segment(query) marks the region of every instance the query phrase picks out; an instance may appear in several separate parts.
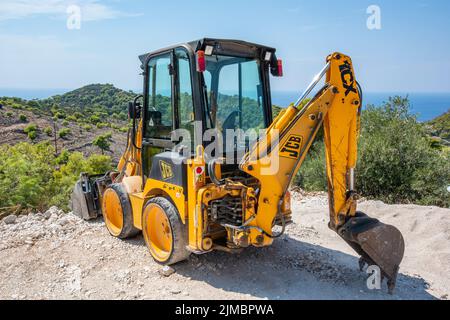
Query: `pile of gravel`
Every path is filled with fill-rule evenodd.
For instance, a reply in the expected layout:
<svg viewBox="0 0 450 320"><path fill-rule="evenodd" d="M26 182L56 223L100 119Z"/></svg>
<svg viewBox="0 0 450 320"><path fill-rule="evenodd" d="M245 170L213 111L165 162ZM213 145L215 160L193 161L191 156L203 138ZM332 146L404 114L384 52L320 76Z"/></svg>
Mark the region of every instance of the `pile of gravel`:
<svg viewBox="0 0 450 320"><path fill-rule="evenodd" d="M38 241L45 239L55 238L62 241L67 240L73 237L73 233L83 229L93 227L76 216L71 213L66 213L56 207L52 207L44 213L39 212L21 216L11 215L3 218L0 224L0 250L3 250L25 245L32 246Z"/></svg>

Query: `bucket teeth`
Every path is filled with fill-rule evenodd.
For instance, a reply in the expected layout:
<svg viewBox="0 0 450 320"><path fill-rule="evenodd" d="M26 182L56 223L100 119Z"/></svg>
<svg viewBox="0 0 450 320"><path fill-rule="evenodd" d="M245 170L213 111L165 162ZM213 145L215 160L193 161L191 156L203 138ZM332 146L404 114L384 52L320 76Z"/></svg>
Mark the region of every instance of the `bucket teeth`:
<svg viewBox="0 0 450 320"><path fill-rule="evenodd" d="M403 258L405 246L403 237L399 230L393 226L382 223L376 219L371 218L362 213L358 213L355 217L349 219L345 225L338 230L339 235L360 255L359 266L362 271L366 264L371 265L377 265L382 272L381 277L386 277L388 280L388 285L389 293L392 293L395 287L400 264Z"/></svg>

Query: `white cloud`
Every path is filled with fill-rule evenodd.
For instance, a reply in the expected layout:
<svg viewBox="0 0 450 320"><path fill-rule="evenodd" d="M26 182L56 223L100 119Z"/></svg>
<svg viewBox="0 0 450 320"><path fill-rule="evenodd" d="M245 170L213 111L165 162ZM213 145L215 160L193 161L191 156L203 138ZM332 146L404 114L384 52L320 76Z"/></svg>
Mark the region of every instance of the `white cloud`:
<svg viewBox="0 0 450 320"><path fill-rule="evenodd" d="M21 19L33 16L44 15L55 17L67 17L66 9L71 5L77 5L81 7L82 19L84 21L92 21L109 19L113 19L126 16L137 16L134 14L128 14L115 9L107 5L101 3L97 0L2 0L0 3L0 21L2 20Z"/></svg>

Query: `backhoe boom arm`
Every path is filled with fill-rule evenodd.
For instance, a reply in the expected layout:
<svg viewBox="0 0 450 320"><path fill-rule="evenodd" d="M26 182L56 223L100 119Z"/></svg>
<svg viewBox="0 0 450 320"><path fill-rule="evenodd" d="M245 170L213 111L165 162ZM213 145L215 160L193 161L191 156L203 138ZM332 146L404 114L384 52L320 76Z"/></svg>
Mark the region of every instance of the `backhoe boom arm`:
<svg viewBox="0 0 450 320"><path fill-rule="evenodd" d="M268 212L273 213L273 219L279 213L278 204L284 197L296 174L300 168L319 130L323 125L325 132L325 136L327 167L327 173L329 188L331 226L337 226L345 221L345 216L355 214L354 197L347 197L354 184L351 180L353 170L356 164L357 150L357 141L361 100L350 58L337 53L328 57L327 64L296 104L291 106L276 118L273 124L267 131L267 135L263 141L255 145L241 164L241 169L258 178L262 182L261 196L268 200L260 203L260 211L266 213L261 215L261 223L266 224L262 228L268 232L272 229L271 220L266 218ZM325 85L309 103L302 105L308 93L325 73L327 79Z"/></svg>
<svg viewBox="0 0 450 320"><path fill-rule="evenodd" d="M324 129L324 140L326 148L326 169L328 185L330 220L329 227L336 232L358 252L366 264L378 264L385 275L390 281L390 288L393 289L399 265L403 257L404 243L402 236L396 228L384 224L357 211L357 195L355 189L354 173L357 161L357 147L359 135L362 93L356 80L351 58L340 53L335 53L327 57L327 64L317 76L299 100L281 113L267 130L264 138L260 140L244 158L240 166L241 170L258 179L261 183L255 226L263 229L266 235L265 242L270 243L273 237L272 230L274 218L281 215L280 208L287 191L310 149L322 125ZM326 83L308 103L305 99L324 75Z"/></svg>

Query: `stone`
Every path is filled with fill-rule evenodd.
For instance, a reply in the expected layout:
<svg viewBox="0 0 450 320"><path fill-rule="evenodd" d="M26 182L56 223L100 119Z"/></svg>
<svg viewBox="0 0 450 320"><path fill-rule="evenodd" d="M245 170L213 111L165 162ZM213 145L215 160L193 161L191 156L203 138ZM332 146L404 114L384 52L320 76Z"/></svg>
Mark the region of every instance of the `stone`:
<svg viewBox="0 0 450 320"><path fill-rule="evenodd" d="M62 218L58 220L58 224L61 226L64 226L68 224L69 222L67 218Z"/></svg>
<svg viewBox="0 0 450 320"><path fill-rule="evenodd" d="M159 270L159 273L163 276L168 277L172 275L172 274L176 272L175 271L172 267L168 266L165 266Z"/></svg>
<svg viewBox="0 0 450 320"><path fill-rule="evenodd" d="M61 260L58 265L60 269L61 268L64 268L65 266L65 261L63 260Z"/></svg>
<svg viewBox="0 0 450 320"><path fill-rule="evenodd" d="M3 220L4 223L9 225L11 224L15 224L17 219L17 216L15 215L10 215L6 217Z"/></svg>

